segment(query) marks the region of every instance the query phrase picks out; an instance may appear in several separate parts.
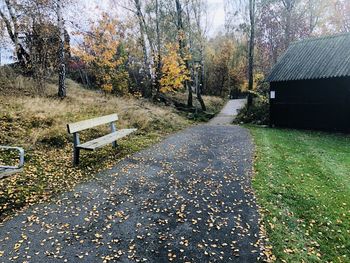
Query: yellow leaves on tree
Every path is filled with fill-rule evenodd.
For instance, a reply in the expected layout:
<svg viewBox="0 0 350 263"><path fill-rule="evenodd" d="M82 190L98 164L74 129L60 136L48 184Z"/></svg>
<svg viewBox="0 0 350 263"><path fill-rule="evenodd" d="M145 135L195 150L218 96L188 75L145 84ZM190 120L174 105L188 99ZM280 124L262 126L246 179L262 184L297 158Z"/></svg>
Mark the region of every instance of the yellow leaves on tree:
<svg viewBox="0 0 350 263"><path fill-rule="evenodd" d="M259 84L262 83L265 77L263 73L259 72L258 72L254 74L253 79L253 91L256 91L258 87ZM245 91L248 91L248 82L246 79L243 83L243 89L241 90Z"/></svg>
<svg viewBox="0 0 350 263"><path fill-rule="evenodd" d="M237 92L243 90L244 86L244 81L246 78L247 63L245 46L241 45L234 40L225 36L221 36L214 40L209 42L206 48L205 57L206 55L205 61L206 65L207 85L208 91L212 94L223 96L232 92Z"/></svg>
<svg viewBox="0 0 350 263"><path fill-rule="evenodd" d="M110 17L107 13L103 13L101 19L96 23L92 23L89 32L81 33L83 36L83 42L78 49L75 50L76 55L80 57L86 64L92 75L95 76L97 84L100 88L106 92L115 92L121 94L125 94L128 89L128 73L125 69L125 63L127 60L127 56L123 48L122 41L124 34L123 25L119 23L116 19Z"/></svg>
<svg viewBox="0 0 350 263"><path fill-rule="evenodd" d="M166 46L167 54L163 57L162 62L162 77L160 81L161 87L160 91L165 92L174 91L183 88L184 81L190 80L190 71L186 68L185 61L181 57L179 53L179 48L178 44L168 44Z"/></svg>

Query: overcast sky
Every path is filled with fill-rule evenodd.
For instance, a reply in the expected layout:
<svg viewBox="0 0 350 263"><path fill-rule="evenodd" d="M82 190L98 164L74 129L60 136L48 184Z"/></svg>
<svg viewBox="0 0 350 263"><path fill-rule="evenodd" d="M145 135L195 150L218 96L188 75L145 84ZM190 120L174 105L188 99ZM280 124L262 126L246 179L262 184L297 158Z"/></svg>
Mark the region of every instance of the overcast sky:
<svg viewBox="0 0 350 263"><path fill-rule="evenodd" d="M208 6L209 25L208 25L210 30L209 34L214 34L219 30L223 28L224 24L225 17L224 10L224 0L207 0ZM86 15L84 15L83 19L89 17L94 17L99 12L95 9L98 5L100 9L108 11L108 0L81 0L85 6L84 10L86 10ZM81 14L74 14L73 17L78 18L81 22ZM122 8L120 12L124 12ZM119 0L115 0L116 2Z"/></svg>
<svg viewBox="0 0 350 263"><path fill-rule="evenodd" d="M208 5L209 11L210 21L208 21L212 24L210 33L212 34L222 29L223 29L224 25L225 18L224 7L224 0L206 0L208 1Z"/></svg>

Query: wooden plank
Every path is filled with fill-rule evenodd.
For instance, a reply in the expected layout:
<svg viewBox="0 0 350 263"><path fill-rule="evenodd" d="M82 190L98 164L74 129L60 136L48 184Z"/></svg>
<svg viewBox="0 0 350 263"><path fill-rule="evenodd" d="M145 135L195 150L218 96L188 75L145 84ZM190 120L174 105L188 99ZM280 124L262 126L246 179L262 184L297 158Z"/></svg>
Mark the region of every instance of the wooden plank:
<svg viewBox="0 0 350 263"><path fill-rule="evenodd" d="M91 128L97 126L113 122L118 120L118 115L116 114L110 114L112 115L108 115L100 117L82 121L74 123L71 123L67 125L68 131L68 133L74 133Z"/></svg>
<svg viewBox="0 0 350 263"><path fill-rule="evenodd" d="M22 168L16 169L7 169L1 168L0 171L0 179L3 179L9 176L13 175L17 173L23 172L23 169Z"/></svg>
<svg viewBox="0 0 350 263"><path fill-rule="evenodd" d="M111 143L132 133L133 132L134 132L138 129L122 129L117 131L99 138L86 142L77 146L79 149L83 149L93 151L103 146Z"/></svg>

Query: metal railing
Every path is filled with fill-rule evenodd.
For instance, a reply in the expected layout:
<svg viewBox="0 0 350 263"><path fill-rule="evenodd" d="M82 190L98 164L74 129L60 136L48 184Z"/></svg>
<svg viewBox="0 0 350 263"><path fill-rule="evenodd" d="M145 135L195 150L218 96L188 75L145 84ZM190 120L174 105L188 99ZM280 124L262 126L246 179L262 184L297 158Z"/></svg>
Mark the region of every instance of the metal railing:
<svg viewBox="0 0 350 263"><path fill-rule="evenodd" d="M1 149L6 150L17 150L19 153L19 162L17 166L6 166L0 165L0 169L19 169L23 167L24 165L24 149L19 147L1 146L0 147L0 151Z"/></svg>

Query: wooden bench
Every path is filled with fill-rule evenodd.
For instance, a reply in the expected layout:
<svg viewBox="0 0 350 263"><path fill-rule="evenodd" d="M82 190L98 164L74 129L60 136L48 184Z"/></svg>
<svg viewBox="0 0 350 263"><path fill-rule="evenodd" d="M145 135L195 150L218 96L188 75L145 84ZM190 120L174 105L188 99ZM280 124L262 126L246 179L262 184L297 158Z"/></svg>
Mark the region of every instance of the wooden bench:
<svg viewBox="0 0 350 263"><path fill-rule="evenodd" d="M112 144L113 148L117 148L117 140L122 138L136 131L138 129L125 129L117 130L115 122L119 119L117 114L112 114L110 115L104 116L96 118L73 123L67 125L68 133L73 134L74 142L74 149L73 164L78 166L79 160L80 150L84 150L93 151L104 146L108 144ZM80 143L79 132L87 129L102 125L109 124L111 128L111 133L106 135L84 143Z"/></svg>
<svg viewBox="0 0 350 263"><path fill-rule="evenodd" d="M5 166L1 165L0 168L0 179L2 179L14 174L18 173L23 171L24 161L24 151L22 148L18 147L0 146L0 150L15 150L19 152L19 164L16 166Z"/></svg>

